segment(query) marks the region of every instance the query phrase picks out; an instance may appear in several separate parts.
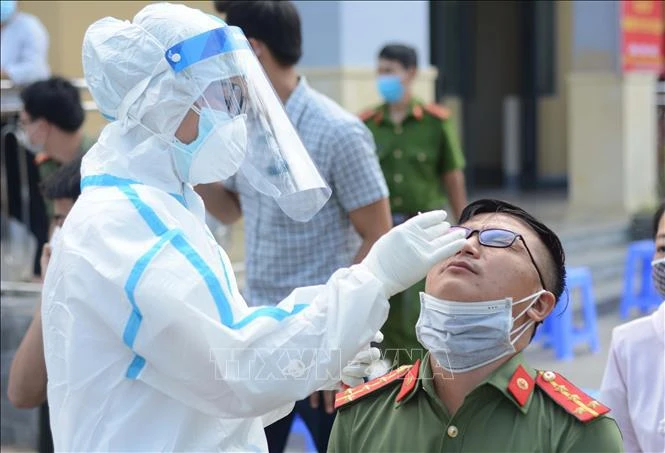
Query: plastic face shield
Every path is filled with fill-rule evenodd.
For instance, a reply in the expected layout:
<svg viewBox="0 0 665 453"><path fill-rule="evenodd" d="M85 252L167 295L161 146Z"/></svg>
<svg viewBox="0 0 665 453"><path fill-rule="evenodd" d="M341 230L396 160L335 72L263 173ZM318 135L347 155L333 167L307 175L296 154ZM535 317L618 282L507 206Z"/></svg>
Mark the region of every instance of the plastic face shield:
<svg viewBox="0 0 665 453"><path fill-rule="evenodd" d="M243 115L246 122L248 143L245 158L239 170L256 190L275 199L280 208L291 218L298 221L308 221L320 210L330 197L331 190L320 174L287 116L282 104L272 88L242 31L237 27L224 26L198 35L181 42L168 49L165 55L167 61L176 74L183 73L199 90L201 97L195 103L195 109L210 108L231 118Z"/></svg>

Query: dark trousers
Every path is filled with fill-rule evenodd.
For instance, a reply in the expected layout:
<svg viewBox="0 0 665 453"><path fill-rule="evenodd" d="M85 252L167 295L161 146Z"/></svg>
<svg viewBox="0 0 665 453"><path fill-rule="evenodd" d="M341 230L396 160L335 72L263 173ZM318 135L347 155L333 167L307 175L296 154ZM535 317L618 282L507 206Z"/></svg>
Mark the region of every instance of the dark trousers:
<svg viewBox="0 0 665 453"><path fill-rule="evenodd" d="M290 414L265 428L269 451L271 453L281 453L284 451L288 438L293 420L296 413L302 418L312 436L317 449L319 453L326 452L331 431L335 417L335 413L329 415L325 410L323 400L317 409L311 408L309 398L296 403L294 409Z"/></svg>
<svg viewBox="0 0 665 453"><path fill-rule="evenodd" d="M40 407L39 420L39 442L38 449L39 453L54 453L54 447L50 425L49 410L48 403L46 402Z"/></svg>

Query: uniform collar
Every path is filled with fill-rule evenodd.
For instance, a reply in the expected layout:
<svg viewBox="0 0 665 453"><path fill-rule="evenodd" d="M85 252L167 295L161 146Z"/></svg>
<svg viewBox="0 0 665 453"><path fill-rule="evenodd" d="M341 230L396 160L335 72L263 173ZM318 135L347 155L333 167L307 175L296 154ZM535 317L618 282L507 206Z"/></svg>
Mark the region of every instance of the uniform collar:
<svg viewBox="0 0 665 453"><path fill-rule="evenodd" d="M404 120L405 122L409 118L413 118L420 121L424 116L423 102L419 99L412 96L409 102L409 110ZM375 121L379 124L382 122L390 122L389 107L388 103L384 103L377 109L377 113L375 117Z"/></svg>
<svg viewBox="0 0 665 453"><path fill-rule="evenodd" d="M515 355L479 384L478 388L487 385L495 387L502 395L513 403L522 413L526 413L531 405L537 372L526 363L521 352ZM397 405L404 404L422 389L432 397L438 398L434 385L433 374L430 364L429 354L427 354L420 365L417 382L411 391L400 399Z"/></svg>

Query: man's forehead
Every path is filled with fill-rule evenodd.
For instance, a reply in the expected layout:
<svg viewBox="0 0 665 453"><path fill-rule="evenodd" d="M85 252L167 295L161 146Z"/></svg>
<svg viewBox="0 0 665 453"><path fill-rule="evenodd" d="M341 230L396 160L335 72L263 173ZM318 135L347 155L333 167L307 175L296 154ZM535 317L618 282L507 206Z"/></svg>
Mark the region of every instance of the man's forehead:
<svg viewBox="0 0 665 453"><path fill-rule="evenodd" d="M498 212L500 213L482 213L475 215L460 225L476 229L497 228L508 229L524 236L531 236L536 234L527 223L517 217L510 214Z"/></svg>

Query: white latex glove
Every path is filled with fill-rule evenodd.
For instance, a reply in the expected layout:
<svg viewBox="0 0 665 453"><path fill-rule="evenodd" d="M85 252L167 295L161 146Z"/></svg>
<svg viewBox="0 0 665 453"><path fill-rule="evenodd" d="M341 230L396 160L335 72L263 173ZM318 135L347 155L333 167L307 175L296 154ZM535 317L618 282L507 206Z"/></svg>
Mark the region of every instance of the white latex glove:
<svg viewBox="0 0 665 453"><path fill-rule="evenodd" d="M367 348L359 352L352 360L349 364L342 369L341 378L343 384L350 387L354 387L363 383L365 378L370 375L374 363L379 361L381 357L381 354L379 349L368 344ZM380 330L371 341L375 343L381 343L384 337Z"/></svg>
<svg viewBox="0 0 665 453"><path fill-rule="evenodd" d="M394 228L383 236L375 243L359 266L363 266L383 282L385 291L388 297L403 291L423 279L435 264L457 253L465 243L465 231L461 230L448 233L451 225L445 221L447 214L444 210L435 210L415 216L404 223Z"/></svg>

